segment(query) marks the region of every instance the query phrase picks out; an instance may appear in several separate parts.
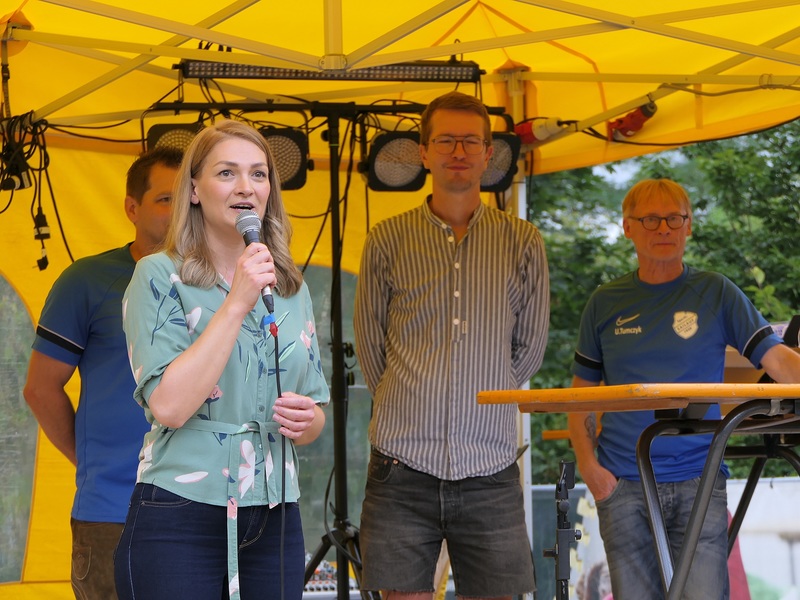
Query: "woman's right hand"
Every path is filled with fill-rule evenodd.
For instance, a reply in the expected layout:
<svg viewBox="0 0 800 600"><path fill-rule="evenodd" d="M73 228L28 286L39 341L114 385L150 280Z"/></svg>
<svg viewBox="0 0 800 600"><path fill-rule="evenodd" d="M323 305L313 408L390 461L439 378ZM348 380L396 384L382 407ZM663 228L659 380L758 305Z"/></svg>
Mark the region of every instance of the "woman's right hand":
<svg viewBox="0 0 800 600"><path fill-rule="evenodd" d="M233 302L240 302L242 306L242 316L251 311L255 306L266 286L274 287L277 281L273 258L267 246L262 243L252 243L247 246L237 261L236 268L231 286L229 300Z"/></svg>
<svg viewBox="0 0 800 600"><path fill-rule="evenodd" d="M163 425L174 428L181 427L199 408L219 381L232 351L244 319L257 303L263 287L275 285L275 268L271 253L264 244L254 243L247 246L238 259L230 287L230 292L198 338L168 365L148 400L153 415Z"/></svg>

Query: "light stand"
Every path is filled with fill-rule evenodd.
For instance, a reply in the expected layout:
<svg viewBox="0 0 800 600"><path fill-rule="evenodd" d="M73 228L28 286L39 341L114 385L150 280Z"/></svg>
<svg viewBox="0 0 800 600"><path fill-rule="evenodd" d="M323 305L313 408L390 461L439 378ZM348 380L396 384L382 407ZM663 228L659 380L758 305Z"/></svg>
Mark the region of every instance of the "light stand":
<svg viewBox="0 0 800 600"><path fill-rule="evenodd" d="M328 125L327 139L330 157L330 206L332 246L331 283L331 318L332 322L331 343L332 365L331 398L333 409L334 479L335 490L334 513L334 529L322 537L321 542L306 566L304 583L308 582L332 545L336 547L337 593L338 600L347 600L349 596L349 566L352 561L359 591L361 588L361 562L357 528L350 523L348 512L346 443L347 393L342 326L341 277L341 258L339 196L339 148L340 144L339 119L346 110L349 116L355 117L355 105L343 105L335 107L317 107L311 112L315 116L327 115ZM373 598L370 592L360 591L363 599Z"/></svg>
<svg viewBox="0 0 800 600"><path fill-rule="evenodd" d="M571 526L568 513L570 508L569 495L569 490L574 488L575 483L574 472L574 463L561 460L561 470L555 493L557 518L556 541L555 546L551 549L545 549L543 552L544 558L555 558L556 600L569 600L570 561L570 544L581 539L581 532Z"/></svg>

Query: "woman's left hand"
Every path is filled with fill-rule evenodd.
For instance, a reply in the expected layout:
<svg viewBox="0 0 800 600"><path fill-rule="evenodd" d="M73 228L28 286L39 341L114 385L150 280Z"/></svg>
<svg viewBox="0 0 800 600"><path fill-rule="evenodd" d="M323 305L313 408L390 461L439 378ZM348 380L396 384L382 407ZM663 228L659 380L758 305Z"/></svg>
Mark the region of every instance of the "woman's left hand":
<svg viewBox="0 0 800 600"><path fill-rule="evenodd" d="M279 433L291 439L296 440L306 432L312 425L317 414L316 403L311 398L291 392L283 392L282 396L275 401L273 418L280 426Z"/></svg>

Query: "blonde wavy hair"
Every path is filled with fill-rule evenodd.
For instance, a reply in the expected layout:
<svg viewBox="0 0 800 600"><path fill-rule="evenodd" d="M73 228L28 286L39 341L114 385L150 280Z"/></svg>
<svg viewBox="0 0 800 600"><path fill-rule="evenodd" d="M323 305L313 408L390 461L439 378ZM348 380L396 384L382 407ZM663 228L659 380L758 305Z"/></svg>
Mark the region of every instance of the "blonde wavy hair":
<svg viewBox="0 0 800 600"><path fill-rule="evenodd" d="M261 228L262 239L269 249L274 259L277 281L274 292L288 298L299 291L303 278L290 253L291 227L280 193L280 184L274 160L264 137L249 125L234 120L221 120L199 132L187 149L176 180L172 204L172 217L164 245L165 252L179 264L179 275L184 283L208 289L217 283L218 276L206 238L203 214L200 206L190 202L193 189L192 178L199 175L209 154L217 144L233 137L251 142L264 152L267 160L269 182L271 187Z"/></svg>

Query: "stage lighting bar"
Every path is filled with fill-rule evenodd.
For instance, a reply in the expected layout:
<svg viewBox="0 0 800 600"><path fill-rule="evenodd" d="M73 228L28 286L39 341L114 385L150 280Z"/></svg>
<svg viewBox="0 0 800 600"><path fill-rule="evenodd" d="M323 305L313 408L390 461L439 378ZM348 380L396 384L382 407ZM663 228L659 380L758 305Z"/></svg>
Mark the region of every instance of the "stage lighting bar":
<svg viewBox="0 0 800 600"><path fill-rule="evenodd" d="M417 82L468 82L477 83L485 72L473 61L418 61L347 70L325 70L319 71L248 65L242 64L210 61L182 60L178 67L184 78L214 79L266 79L313 80L382 81Z"/></svg>

